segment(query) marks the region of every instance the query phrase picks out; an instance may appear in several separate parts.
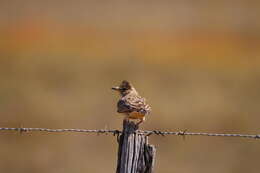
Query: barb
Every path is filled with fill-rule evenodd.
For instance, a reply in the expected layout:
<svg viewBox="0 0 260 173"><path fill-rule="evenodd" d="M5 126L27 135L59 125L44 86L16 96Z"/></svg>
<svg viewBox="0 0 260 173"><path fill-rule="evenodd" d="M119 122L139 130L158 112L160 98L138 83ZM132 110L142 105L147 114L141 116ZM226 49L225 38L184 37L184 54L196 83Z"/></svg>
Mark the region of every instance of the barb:
<svg viewBox="0 0 260 173"><path fill-rule="evenodd" d="M215 133L204 133L198 132L198 133L182 131L173 132L169 131L160 131L156 130L150 131L149 130L145 131L141 130L137 130L136 133L141 134L145 134L143 135L149 136L153 134L158 135L164 136L168 135L185 136L209 136L228 137L234 137L247 138L260 139L260 134L255 135L249 134L235 134ZM97 130L79 129L59 129L39 128L14 128L0 127L0 132L3 131L16 131L21 133L32 132L30 131L49 132L74 132L87 133L106 134L110 133L111 134L118 137L122 132L123 131L117 130L107 130L101 129Z"/></svg>

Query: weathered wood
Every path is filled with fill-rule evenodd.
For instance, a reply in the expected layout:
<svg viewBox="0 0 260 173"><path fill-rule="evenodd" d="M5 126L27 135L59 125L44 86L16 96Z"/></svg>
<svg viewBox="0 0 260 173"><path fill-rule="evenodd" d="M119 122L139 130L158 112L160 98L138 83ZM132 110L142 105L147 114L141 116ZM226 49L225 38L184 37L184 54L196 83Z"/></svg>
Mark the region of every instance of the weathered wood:
<svg viewBox="0 0 260 173"><path fill-rule="evenodd" d="M155 152L156 150L154 146L148 144L148 137L143 134L138 134L134 132L138 129L138 126L133 122L128 121L124 121L123 124L123 132L120 137L119 140L118 155L117 168L116 173L152 173L153 171L154 164L155 158Z"/></svg>

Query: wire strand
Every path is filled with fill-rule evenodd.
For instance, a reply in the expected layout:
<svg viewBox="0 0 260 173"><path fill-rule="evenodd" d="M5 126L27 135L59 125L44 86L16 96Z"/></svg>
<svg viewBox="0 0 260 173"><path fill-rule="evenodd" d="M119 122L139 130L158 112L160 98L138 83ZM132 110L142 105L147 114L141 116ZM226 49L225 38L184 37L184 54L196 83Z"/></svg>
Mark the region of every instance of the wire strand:
<svg viewBox="0 0 260 173"><path fill-rule="evenodd" d="M153 135L151 134L164 136L167 135L187 136L209 136L228 137L232 137L249 138L260 139L260 134L237 134L217 133L208 133L196 132L198 133L192 132L181 131L173 132L169 131L149 130L144 131L142 130L137 130L136 133L138 134L142 134L148 136ZM0 127L0 131L16 131L21 133L28 132L38 131L41 132L66 132L74 132L87 133L106 134L110 133L114 135L118 135L122 133L122 131L118 130L113 130L101 129L97 130L79 129L60 129L40 128L16 128Z"/></svg>

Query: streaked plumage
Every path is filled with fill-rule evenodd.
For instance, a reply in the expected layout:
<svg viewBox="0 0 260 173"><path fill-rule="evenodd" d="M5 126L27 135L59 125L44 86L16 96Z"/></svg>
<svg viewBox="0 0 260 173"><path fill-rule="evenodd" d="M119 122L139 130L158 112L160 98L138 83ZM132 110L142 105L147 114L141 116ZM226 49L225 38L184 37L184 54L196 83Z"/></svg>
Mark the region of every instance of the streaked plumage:
<svg viewBox="0 0 260 173"><path fill-rule="evenodd" d="M126 118L135 119L140 119L140 122L137 124L139 124L144 121L145 117L145 115L147 115L151 112L151 108L146 102L145 98L142 98L135 89L129 82L125 81L123 81L119 87L113 87L112 89L119 91L122 97L121 98L118 102L117 105L117 112L119 113L123 113L127 115Z"/></svg>

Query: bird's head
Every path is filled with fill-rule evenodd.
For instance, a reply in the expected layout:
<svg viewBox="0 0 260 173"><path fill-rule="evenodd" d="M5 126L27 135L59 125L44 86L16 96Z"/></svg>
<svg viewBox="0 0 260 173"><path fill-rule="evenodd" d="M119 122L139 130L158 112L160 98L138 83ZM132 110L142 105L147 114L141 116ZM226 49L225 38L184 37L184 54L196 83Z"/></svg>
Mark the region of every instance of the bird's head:
<svg viewBox="0 0 260 173"><path fill-rule="evenodd" d="M117 91L120 92L121 95L124 96L132 92L136 92L137 93L133 86L127 81L125 80L123 80L121 84L119 86L113 87L112 88L112 89Z"/></svg>

